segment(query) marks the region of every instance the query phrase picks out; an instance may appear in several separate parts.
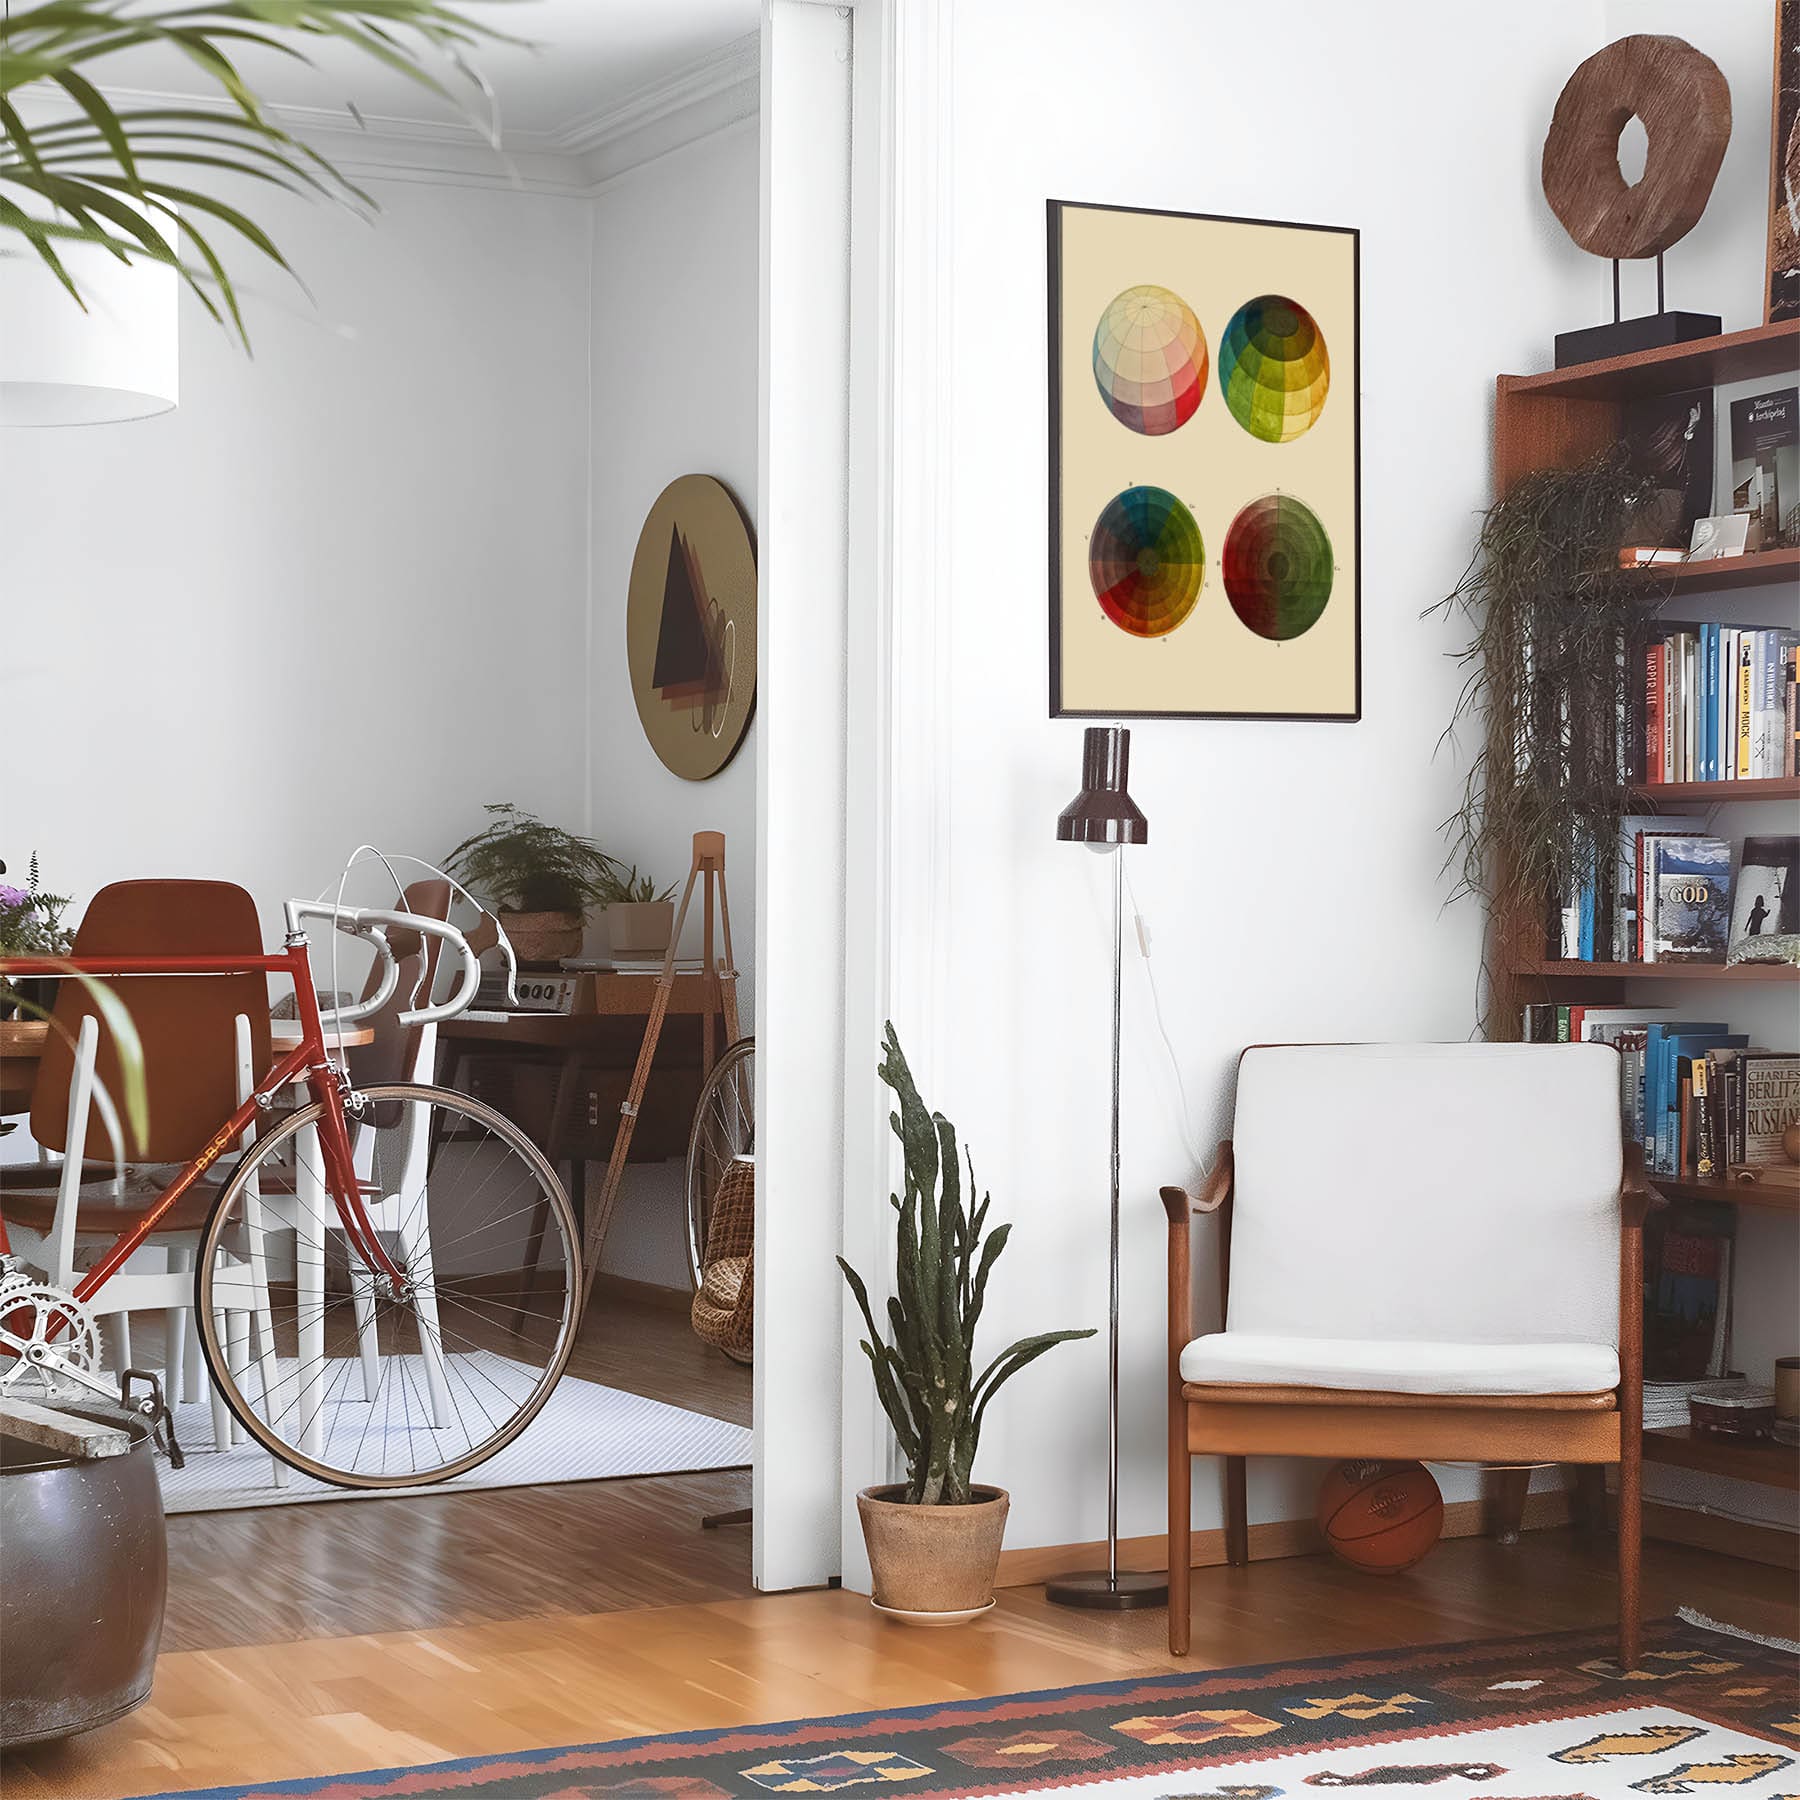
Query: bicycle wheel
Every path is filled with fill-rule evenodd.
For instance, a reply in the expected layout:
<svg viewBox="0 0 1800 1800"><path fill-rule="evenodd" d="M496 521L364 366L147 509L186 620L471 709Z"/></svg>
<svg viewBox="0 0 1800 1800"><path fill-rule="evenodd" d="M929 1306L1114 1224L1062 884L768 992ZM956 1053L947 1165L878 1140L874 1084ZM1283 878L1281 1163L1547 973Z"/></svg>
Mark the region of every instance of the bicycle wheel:
<svg viewBox="0 0 1800 1800"><path fill-rule="evenodd" d="M516 1437L544 1404L566 1366L580 1314L580 1232L569 1202L547 1160L516 1127L481 1102L432 1086L382 1083L354 1094L346 1112L364 1205L382 1248L404 1276L399 1284L368 1267L351 1242L326 1191L314 1103L291 1114L246 1150L214 1205L199 1246L196 1286L200 1339L212 1377L247 1430L280 1460L325 1482L359 1489L400 1487L449 1479L480 1464Z"/></svg>
<svg viewBox="0 0 1800 1800"><path fill-rule="evenodd" d="M724 1051L703 1085L690 1131L686 1171L686 1188L690 1277L696 1292L700 1285L711 1210L721 1176L734 1157L750 1154L754 1148L754 1038L738 1039Z"/></svg>

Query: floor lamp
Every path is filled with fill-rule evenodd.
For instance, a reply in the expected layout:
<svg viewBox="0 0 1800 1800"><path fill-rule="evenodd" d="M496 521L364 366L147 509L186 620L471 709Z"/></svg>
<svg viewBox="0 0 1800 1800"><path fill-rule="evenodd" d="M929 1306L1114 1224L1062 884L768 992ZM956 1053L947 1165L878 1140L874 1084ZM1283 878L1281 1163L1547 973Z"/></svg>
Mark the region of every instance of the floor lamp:
<svg viewBox="0 0 1800 1800"><path fill-rule="evenodd" d="M1120 1234L1120 1151L1123 869L1122 846L1148 843L1148 821L1128 793L1130 730L1119 726L1086 728L1081 791L1057 818L1057 840L1084 844L1098 853L1112 853L1113 925L1112 1046L1109 1285L1108 1474L1107 1568L1075 1573L1048 1581L1045 1594L1054 1603L1090 1609L1123 1610L1166 1604L1168 1577L1160 1573L1119 1570L1118 1561Z"/></svg>

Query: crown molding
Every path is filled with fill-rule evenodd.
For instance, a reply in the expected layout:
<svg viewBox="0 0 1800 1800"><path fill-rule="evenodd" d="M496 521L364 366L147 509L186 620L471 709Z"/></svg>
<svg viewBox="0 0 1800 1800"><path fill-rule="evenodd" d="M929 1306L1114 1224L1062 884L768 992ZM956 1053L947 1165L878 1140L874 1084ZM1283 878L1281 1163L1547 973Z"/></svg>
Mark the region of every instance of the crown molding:
<svg viewBox="0 0 1800 1800"><path fill-rule="evenodd" d="M575 118L553 134L553 148L568 154L590 155L679 120L686 113L706 117L716 109L709 104L722 99L742 103L746 89L753 110L760 87L760 33L750 33L689 64L623 102ZM737 110L731 118L744 116Z"/></svg>
<svg viewBox="0 0 1800 1800"><path fill-rule="evenodd" d="M344 108L269 104L263 109L276 123L322 155L351 180L380 179L583 197L620 176L756 115L760 101L760 37L751 33L708 54L615 106L595 110L547 131L501 128L496 143L474 116L459 121L361 113ZM223 114L237 110L222 97L140 88L107 88L108 97L122 107L178 107ZM61 95L18 93L16 99L28 117L70 117L77 109Z"/></svg>

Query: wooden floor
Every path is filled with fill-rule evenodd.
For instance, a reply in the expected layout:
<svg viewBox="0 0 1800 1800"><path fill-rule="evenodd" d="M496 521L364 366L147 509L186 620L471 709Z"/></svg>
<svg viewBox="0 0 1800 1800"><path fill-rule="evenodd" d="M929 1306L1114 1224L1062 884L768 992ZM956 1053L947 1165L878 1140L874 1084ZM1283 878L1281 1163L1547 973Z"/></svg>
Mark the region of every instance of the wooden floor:
<svg viewBox="0 0 1800 1800"><path fill-rule="evenodd" d="M859 1597L833 1592L753 1597L747 1529L699 1530L699 1515L748 1502L749 1474L736 1472L176 1517L170 1521L171 1581L164 1650L152 1703L117 1725L0 1762L4 1799L115 1800L148 1792L310 1776L658 1732L888 1707L1096 1680L1167 1667L1161 1611L1112 1617L1050 1608L1037 1589L1009 1590L986 1620L953 1632L914 1632L882 1622ZM1565 1530L1533 1533L1511 1549L1480 1538L1443 1543L1418 1569L1388 1581L1360 1575L1324 1556L1196 1572L1192 1668L1606 1623L1614 1605L1609 1545L1585 1545ZM579 1374L741 1422L750 1419L750 1374L698 1346L679 1315L615 1299L599 1308L572 1365ZM1646 1606L1652 1617L1685 1604L1754 1629L1797 1635L1792 1576L1694 1550L1652 1543L1646 1551Z"/></svg>
<svg viewBox="0 0 1800 1800"><path fill-rule="evenodd" d="M751 1594L748 1529L700 1530L701 1516L749 1505L750 1475L744 1471L181 1515L169 1520L170 1582L164 1649L199 1650L741 1597ZM698 1342L682 1313L599 1290L570 1367L570 1373L737 1423L751 1423L751 1372Z"/></svg>
<svg viewBox="0 0 1800 1800"><path fill-rule="evenodd" d="M1480 1538L1443 1543L1416 1571L1384 1581L1319 1556L1195 1572L1194 1656L1175 1666L1163 1650L1164 1614L1084 1615L1047 1606L1039 1589L1007 1591L988 1618L956 1631L916 1632L883 1621L857 1596L827 1591L433 1629L165 1654L152 1703L113 1727L11 1757L0 1769L6 1799L108 1800L171 1788L318 1775L658 1732L882 1708L1098 1680L1173 1666L1204 1667L1607 1623L1614 1597L1608 1553L1561 1530L1529 1534L1511 1549ZM1792 1577L1699 1551L1654 1543L1646 1548L1646 1604L1653 1617L1687 1604L1756 1630L1795 1634Z"/></svg>

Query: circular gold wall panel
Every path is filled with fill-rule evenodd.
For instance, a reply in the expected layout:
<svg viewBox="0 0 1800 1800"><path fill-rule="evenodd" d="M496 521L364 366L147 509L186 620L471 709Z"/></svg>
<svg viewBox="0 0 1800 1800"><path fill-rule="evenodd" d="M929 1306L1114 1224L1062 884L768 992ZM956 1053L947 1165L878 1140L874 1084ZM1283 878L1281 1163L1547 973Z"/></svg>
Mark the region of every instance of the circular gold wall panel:
<svg viewBox="0 0 1800 1800"><path fill-rule="evenodd" d="M671 483L652 506L640 534L629 581L626 628L630 680L643 731L662 762L675 774L695 782L713 776L729 762L742 741L754 707L757 639L755 553L748 522L729 489L710 475L686 475Z"/></svg>

